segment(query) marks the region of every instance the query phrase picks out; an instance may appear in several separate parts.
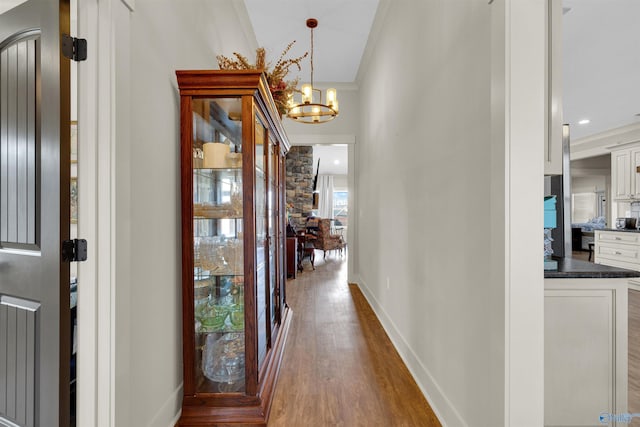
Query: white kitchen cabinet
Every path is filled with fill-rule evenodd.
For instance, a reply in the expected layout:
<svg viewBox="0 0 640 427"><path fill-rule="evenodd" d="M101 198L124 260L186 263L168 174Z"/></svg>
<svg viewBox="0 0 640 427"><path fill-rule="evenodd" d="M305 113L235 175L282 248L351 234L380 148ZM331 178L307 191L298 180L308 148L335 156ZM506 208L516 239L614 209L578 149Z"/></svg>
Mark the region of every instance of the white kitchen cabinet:
<svg viewBox="0 0 640 427"><path fill-rule="evenodd" d="M577 278L573 279L545 279L545 329L544 333L545 389L545 426L594 426L599 425L620 426L624 424L613 422L600 424L599 418L601 414L622 414L627 412L628 365L627 361L628 343L627 335L628 323L627 305L628 279L616 279Z"/></svg>
<svg viewBox="0 0 640 427"><path fill-rule="evenodd" d="M545 136L544 153L545 157L544 170L545 175L563 175L563 127L562 104L562 18L562 2L558 0L547 0L548 17L547 24L547 59L545 81L546 88L545 109Z"/></svg>
<svg viewBox="0 0 640 427"><path fill-rule="evenodd" d="M595 257L594 259L595 263L600 264L640 271L640 232L595 230Z"/></svg>
<svg viewBox="0 0 640 427"><path fill-rule="evenodd" d="M616 201L640 201L640 175L637 170L640 165L640 146L636 146L628 147L624 149L612 151L611 156L612 198Z"/></svg>

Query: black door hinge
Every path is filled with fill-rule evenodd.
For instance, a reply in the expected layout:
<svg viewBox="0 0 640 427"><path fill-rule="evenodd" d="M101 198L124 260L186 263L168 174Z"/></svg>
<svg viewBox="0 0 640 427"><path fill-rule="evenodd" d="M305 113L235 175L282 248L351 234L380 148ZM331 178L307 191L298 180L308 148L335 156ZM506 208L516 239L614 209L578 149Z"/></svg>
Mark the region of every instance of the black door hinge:
<svg viewBox="0 0 640 427"><path fill-rule="evenodd" d="M87 260L87 241L84 239L75 239L71 240L67 240L63 241L62 246L62 258L64 262L81 262Z"/></svg>
<svg viewBox="0 0 640 427"><path fill-rule="evenodd" d="M72 60L77 62L87 60L87 40L85 39L71 37L71 36L67 34L62 34L62 52L65 57Z"/></svg>

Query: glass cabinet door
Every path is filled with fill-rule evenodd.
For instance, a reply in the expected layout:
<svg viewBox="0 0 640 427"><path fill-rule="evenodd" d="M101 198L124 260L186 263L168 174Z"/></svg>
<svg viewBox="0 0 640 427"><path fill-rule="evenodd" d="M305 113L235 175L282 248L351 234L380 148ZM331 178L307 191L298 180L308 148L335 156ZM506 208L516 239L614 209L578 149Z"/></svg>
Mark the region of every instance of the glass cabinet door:
<svg viewBox="0 0 640 427"><path fill-rule="evenodd" d="M269 317L267 310L268 282L268 256L267 252L268 244L267 213L268 208L267 191L267 174L266 149L268 142L265 127L260 119L256 116L255 127L255 177L256 181L255 196L256 228L256 298L257 320L258 360L258 367L261 367L267 353L268 344L267 324Z"/></svg>
<svg viewBox="0 0 640 427"><path fill-rule="evenodd" d="M193 183L193 253L194 267L193 276L195 347L195 380L196 392L243 392L245 388L245 347L243 206L241 98L193 98L192 103L193 118L192 159Z"/></svg>
<svg viewBox="0 0 640 427"><path fill-rule="evenodd" d="M275 326L279 321L279 303L277 295L277 278L278 274L277 263L278 224L277 211L278 213L277 204L279 199L277 183L278 183L277 175L278 171L277 164L278 160L276 143L270 138L268 147L267 158L269 167L267 192L268 196L268 210L267 215L269 240L268 241L269 265L269 302L270 322L269 329L271 334L275 333Z"/></svg>

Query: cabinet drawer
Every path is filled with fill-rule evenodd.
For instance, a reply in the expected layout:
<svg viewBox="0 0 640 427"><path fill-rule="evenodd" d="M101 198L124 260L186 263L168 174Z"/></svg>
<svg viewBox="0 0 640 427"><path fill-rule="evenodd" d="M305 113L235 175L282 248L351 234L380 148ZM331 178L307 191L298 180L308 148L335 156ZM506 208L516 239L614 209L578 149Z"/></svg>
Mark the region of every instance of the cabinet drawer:
<svg viewBox="0 0 640 427"><path fill-rule="evenodd" d="M610 243L602 243L597 245L596 250L597 256L600 258L604 258L636 263L640 262L640 248L636 246L630 245Z"/></svg>
<svg viewBox="0 0 640 427"><path fill-rule="evenodd" d="M600 243L610 242L615 243L619 243L636 244L640 243L640 233L628 232L606 232L600 231L596 232L597 240Z"/></svg>

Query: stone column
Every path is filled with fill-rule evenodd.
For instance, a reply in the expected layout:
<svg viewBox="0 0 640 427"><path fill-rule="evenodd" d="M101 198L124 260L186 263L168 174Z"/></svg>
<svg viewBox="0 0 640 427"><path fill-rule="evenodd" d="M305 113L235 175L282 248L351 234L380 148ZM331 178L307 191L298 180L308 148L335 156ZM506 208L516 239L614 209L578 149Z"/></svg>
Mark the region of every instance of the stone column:
<svg viewBox="0 0 640 427"><path fill-rule="evenodd" d="M313 176L313 146L292 146L286 157L286 202L288 207L288 211L291 215L293 225L299 227L304 227L307 217L311 214L312 208Z"/></svg>

